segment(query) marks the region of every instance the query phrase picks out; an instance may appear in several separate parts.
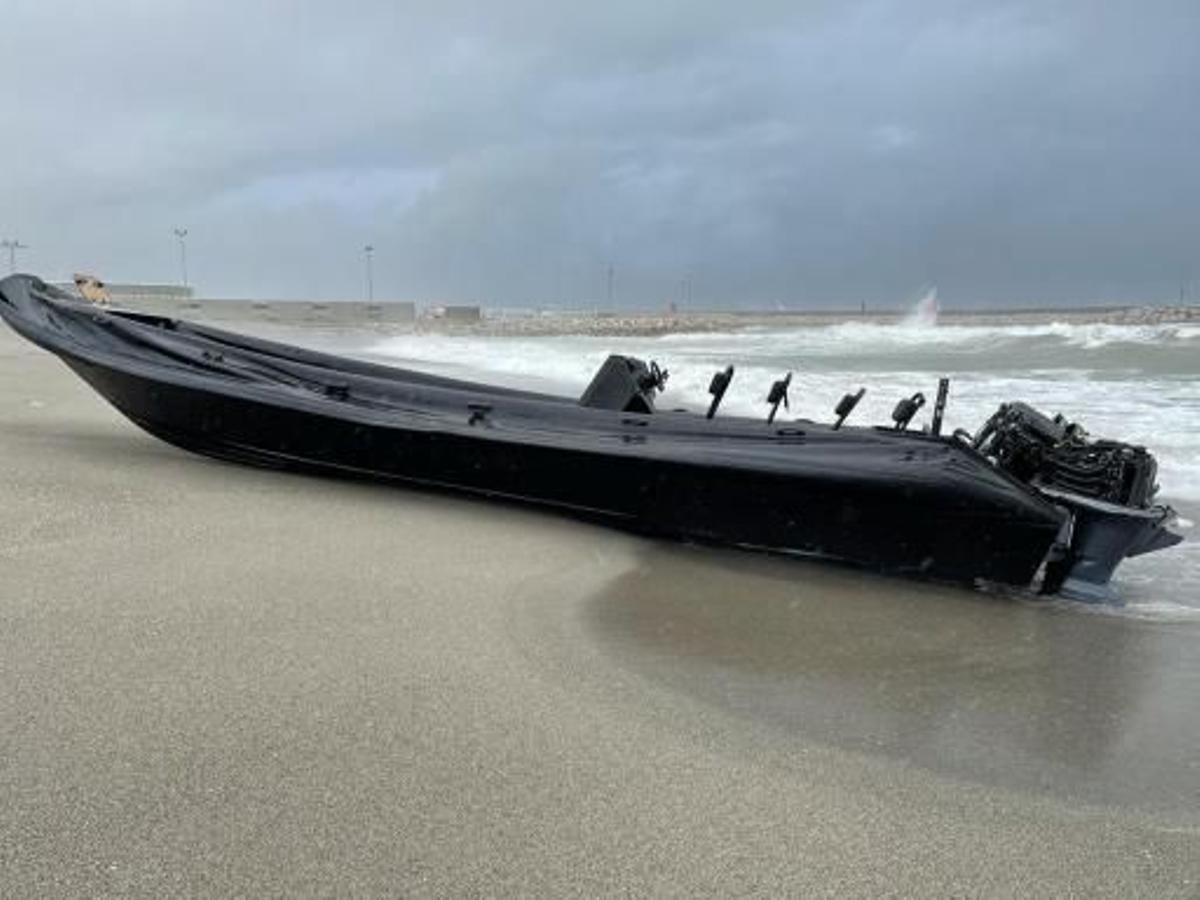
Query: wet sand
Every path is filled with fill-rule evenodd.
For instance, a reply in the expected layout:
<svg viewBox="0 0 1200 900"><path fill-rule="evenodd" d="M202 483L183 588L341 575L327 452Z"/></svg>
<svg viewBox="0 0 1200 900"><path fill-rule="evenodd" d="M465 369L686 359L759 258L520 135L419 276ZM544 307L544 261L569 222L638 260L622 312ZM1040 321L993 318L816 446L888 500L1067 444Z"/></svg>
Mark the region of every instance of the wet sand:
<svg viewBox="0 0 1200 900"><path fill-rule="evenodd" d="M11 896L669 894L1197 897L1200 880L1200 626L1190 621L1145 621L875 578L827 567L650 542L538 512L395 489L262 472L190 457L135 431L56 362L0 331L0 877L0 893Z"/></svg>

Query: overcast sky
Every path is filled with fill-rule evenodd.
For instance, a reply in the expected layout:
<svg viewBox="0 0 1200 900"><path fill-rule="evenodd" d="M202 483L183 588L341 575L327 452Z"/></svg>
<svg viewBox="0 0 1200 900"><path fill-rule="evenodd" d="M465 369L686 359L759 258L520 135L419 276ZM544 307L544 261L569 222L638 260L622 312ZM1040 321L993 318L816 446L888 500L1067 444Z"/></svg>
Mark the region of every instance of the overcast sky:
<svg viewBox="0 0 1200 900"><path fill-rule="evenodd" d="M1174 299L1185 281L1194 299L1200 288L1200 2L844 0L828 3L645 0L337 3L5 0L0 21L4 136L0 144L0 236L24 241L18 267L55 279L83 269L111 280L178 281L177 226L187 227L190 278L206 296L360 297L365 291L362 247L375 245L375 296L522 305L604 305L611 263L616 305L658 306L691 290L694 306L818 306L901 303L935 282L946 306Z"/></svg>

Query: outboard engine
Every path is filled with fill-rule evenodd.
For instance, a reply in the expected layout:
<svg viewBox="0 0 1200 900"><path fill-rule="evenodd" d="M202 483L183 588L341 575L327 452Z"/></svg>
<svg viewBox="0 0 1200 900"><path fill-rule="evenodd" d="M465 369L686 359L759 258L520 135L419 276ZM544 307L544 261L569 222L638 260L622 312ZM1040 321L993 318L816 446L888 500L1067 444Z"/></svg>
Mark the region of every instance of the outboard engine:
<svg viewBox="0 0 1200 900"><path fill-rule="evenodd" d="M1155 505L1157 463L1144 447L1108 440L1091 440L1084 429L1056 414L1052 419L1022 402L1004 403L973 439L973 447L999 467L1072 514L1070 526L1048 560L1041 590L1088 600L1113 600L1116 596L1108 582L1121 559L1172 546L1182 538L1166 529L1177 517L1169 506Z"/></svg>
<svg viewBox="0 0 1200 900"><path fill-rule="evenodd" d="M1077 424L1067 422L1060 414L1052 419L1023 403L1009 403L1002 406L983 428L974 443L976 449L995 460L999 466L1022 480L1038 486L1070 492L1125 506L1144 508L1151 503L1157 491L1156 483L1157 465L1153 456L1143 447L1107 440L1089 440L1086 432Z"/></svg>
<svg viewBox="0 0 1200 900"><path fill-rule="evenodd" d="M665 387L668 373L652 361L648 366L639 359L613 354L606 359L579 400L581 406L625 412L648 414L654 412L654 394Z"/></svg>

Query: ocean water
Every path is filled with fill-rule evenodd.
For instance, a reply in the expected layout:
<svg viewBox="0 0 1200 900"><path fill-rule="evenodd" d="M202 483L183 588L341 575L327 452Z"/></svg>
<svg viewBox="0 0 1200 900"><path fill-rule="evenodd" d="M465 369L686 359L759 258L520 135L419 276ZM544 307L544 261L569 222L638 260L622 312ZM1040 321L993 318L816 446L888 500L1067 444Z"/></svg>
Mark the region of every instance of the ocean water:
<svg viewBox="0 0 1200 900"><path fill-rule="evenodd" d="M917 320L893 325L854 323L787 329L755 328L725 333L679 334L656 337L500 337L433 335L362 336L339 349L379 361L457 376L577 396L608 353L621 352L656 360L671 373L659 407L707 408L707 386L714 370L733 364L737 371L721 410L729 414L766 416L765 396L772 381L792 371L791 408L785 415L828 421L841 394L864 386L868 391L850 421L859 424L886 424L897 399L921 390L930 401L915 423L927 423L940 375L951 379L945 429L977 429L1002 401L1022 400L1049 414L1062 413L1095 435L1146 445L1159 459L1160 498L1180 510L1186 542L1173 549L1126 562L1119 571L1119 587L1127 605L1122 614L1200 617L1200 555L1193 523L1200 515L1200 324L1121 325L1067 324L988 326L934 324Z"/></svg>

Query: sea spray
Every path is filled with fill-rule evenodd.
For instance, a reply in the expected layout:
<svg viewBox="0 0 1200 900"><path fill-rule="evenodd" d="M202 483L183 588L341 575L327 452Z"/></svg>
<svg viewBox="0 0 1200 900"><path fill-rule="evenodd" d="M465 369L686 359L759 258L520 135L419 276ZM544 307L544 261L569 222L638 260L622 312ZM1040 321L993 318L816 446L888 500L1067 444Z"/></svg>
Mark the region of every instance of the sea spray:
<svg viewBox="0 0 1200 900"><path fill-rule="evenodd" d="M899 323L901 327L912 329L934 328L938 323L938 317L940 310L938 300L938 292L936 286L931 286L921 297Z"/></svg>

